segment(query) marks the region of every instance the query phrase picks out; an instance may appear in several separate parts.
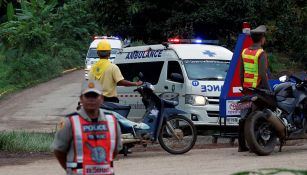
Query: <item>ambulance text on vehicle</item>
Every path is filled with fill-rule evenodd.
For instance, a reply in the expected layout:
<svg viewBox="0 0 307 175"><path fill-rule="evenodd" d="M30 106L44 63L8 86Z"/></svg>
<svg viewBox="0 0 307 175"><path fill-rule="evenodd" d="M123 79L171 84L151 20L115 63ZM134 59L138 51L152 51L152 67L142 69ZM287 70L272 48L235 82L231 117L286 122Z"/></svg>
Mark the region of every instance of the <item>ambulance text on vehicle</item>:
<svg viewBox="0 0 307 175"><path fill-rule="evenodd" d="M117 53L122 49L123 45L122 41L117 37L111 36L112 37L104 36L95 36L89 47L86 57L85 64L85 76L86 80L88 78L88 74L91 67L94 64L99 60L99 58L97 54L97 50L96 49L99 42L103 39L104 39L108 40L111 46L112 50L111 49L110 61L113 62Z"/></svg>
<svg viewBox="0 0 307 175"><path fill-rule="evenodd" d="M179 44L170 44L150 45L125 48L117 54L114 63L118 65L125 79L132 81L136 81L136 77L140 71L144 74L145 80L153 84L155 88L155 92L159 94L169 92L170 96L165 98L172 98L172 94L179 94L178 98L179 104L177 108L182 110L188 113L188 117L197 125L211 125L217 126L219 123L219 97L229 66L233 53L225 48L217 45L201 44L203 40L184 40L185 43L189 42L190 44L181 44L181 39L171 39L170 42ZM142 104L140 96L133 92L134 87L123 87L119 86L117 90L120 103L131 106L130 118L137 120L141 118L145 108ZM197 43L192 45L191 42ZM232 124L237 126L237 123Z"/></svg>

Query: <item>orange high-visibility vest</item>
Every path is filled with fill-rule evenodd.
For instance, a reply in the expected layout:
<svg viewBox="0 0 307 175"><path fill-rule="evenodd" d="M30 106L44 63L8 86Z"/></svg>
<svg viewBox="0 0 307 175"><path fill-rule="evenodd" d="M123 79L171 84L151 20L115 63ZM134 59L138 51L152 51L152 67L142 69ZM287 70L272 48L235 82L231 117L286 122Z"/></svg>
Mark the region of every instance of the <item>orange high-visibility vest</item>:
<svg viewBox="0 0 307 175"><path fill-rule="evenodd" d="M245 48L242 53L242 57L244 68L244 78L243 87L247 88L250 87L256 88L259 84L261 79L260 80L258 68L259 68L259 57L260 55L263 51L263 49L252 50L248 48Z"/></svg>
<svg viewBox="0 0 307 175"><path fill-rule="evenodd" d="M79 175L113 175L113 153L116 148L117 134L117 126L115 117L112 115L105 115L107 120L108 121L90 122L78 115L74 115L69 118L72 124L73 137L74 141L74 162L67 162L67 168Z"/></svg>

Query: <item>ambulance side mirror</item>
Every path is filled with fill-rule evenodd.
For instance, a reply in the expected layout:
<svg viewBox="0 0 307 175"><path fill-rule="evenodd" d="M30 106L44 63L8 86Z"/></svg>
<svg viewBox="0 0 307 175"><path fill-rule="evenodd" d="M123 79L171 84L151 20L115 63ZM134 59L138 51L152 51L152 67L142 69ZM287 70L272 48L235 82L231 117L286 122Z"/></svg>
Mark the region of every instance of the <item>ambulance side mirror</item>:
<svg viewBox="0 0 307 175"><path fill-rule="evenodd" d="M184 81L183 76L181 74L177 73L171 73L171 76L170 77L172 81L183 83Z"/></svg>

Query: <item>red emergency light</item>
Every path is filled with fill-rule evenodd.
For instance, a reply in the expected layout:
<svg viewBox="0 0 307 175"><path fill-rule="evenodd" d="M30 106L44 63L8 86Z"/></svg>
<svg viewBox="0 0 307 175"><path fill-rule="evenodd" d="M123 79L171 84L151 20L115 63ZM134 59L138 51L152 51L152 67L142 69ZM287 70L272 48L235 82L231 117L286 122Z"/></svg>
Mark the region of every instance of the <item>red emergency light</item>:
<svg viewBox="0 0 307 175"><path fill-rule="evenodd" d="M168 41L169 43L176 44L211 44L216 45L220 42L217 40L203 40L198 38L196 39L189 39L173 38L169 38Z"/></svg>
<svg viewBox="0 0 307 175"><path fill-rule="evenodd" d="M176 38L170 38L169 37L168 42L173 43L180 43L180 39Z"/></svg>
<svg viewBox="0 0 307 175"><path fill-rule="evenodd" d="M243 22L242 29L242 33L246 34L250 34L251 26L249 22Z"/></svg>

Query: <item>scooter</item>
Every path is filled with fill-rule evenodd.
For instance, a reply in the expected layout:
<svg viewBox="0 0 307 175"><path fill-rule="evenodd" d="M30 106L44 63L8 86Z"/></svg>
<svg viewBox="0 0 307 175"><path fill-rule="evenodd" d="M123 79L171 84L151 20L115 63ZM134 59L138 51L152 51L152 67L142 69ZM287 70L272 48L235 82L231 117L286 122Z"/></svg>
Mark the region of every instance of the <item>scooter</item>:
<svg viewBox="0 0 307 175"><path fill-rule="evenodd" d="M142 122L138 123L132 121L127 118L130 110L130 106L127 106L116 103L106 102L100 108L113 111L121 127L122 135L122 140L124 147L124 154L126 157L128 153L128 149L137 144L141 144L145 147L150 143L155 143L159 142L162 148L166 151L172 154L183 154L192 149L197 139L197 134L195 126L191 120L184 116L186 112L176 109L175 107L179 103L176 101L172 101L163 99L154 93L154 86L148 82L144 81L143 85L134 90L142 96L142 101L146 110ZM142 81L143 77L141 72L139 76Z"/></svg>
<svg viewBox="0 0 307 175"><path fill-rule="evenodd" d="M281 151L282 147L286 140L303 139L307 139L307 74L301 77L293 75L289 77L282 77L279 79L283 82L275 87L273 92L267 90L254 88L248 88L252 95L247 96L241 99L241 106L247 107L241 111L241 120L244 120L244 134L246 142L250 150L258 155L269 155L277 144L277 139L279 139L280 145L279 151Z"/></svg>

